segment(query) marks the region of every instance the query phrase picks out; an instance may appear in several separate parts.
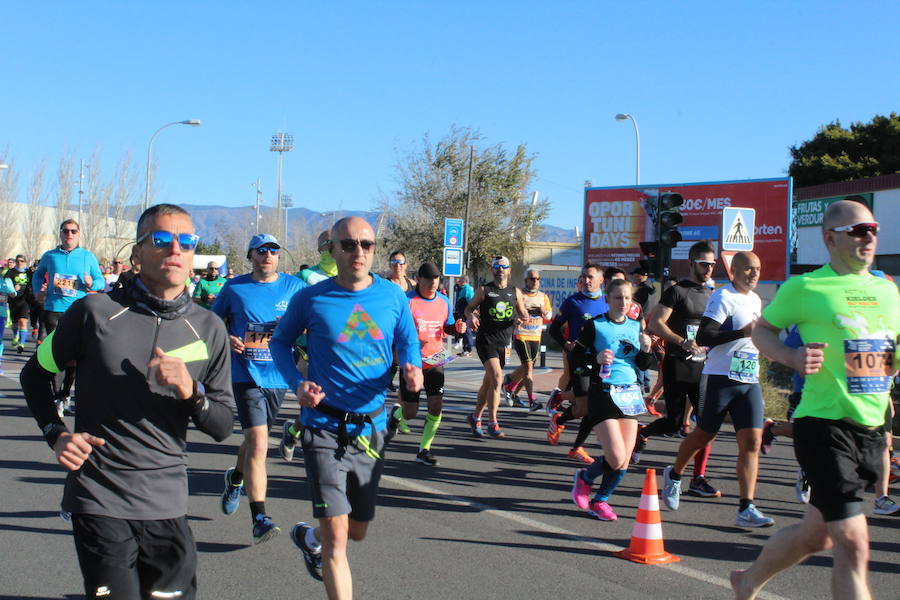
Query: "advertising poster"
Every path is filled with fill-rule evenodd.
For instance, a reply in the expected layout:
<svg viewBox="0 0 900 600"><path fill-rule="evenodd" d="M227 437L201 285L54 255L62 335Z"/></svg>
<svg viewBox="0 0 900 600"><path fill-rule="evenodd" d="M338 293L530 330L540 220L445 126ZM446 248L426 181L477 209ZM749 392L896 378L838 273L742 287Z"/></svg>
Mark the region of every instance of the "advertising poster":
<svg viewBox="0 0 900 600"><path fill-rule="evenodd" d="M677 278L685 277L689 271L687 254L691 244L701 240L710 241L718 253L721 237L722 210L727 207L753 208L756 212L754 232L754 252L759 256L763 266L762 281L782 283L788 276L791 203L791 183L789 178L760 180L619 187L615 188L586 188L585 194L583 255L585 262L596 262L604 267L616 266L630 272L643 257L638 243L655 239L654 227L656 199L660 193L675 192L684 196L684 204L679 208L684 220L678 229L684 239L672 251L671 275ZM719 263L714 273L714 279L726 279L724 268Z"/></svg>

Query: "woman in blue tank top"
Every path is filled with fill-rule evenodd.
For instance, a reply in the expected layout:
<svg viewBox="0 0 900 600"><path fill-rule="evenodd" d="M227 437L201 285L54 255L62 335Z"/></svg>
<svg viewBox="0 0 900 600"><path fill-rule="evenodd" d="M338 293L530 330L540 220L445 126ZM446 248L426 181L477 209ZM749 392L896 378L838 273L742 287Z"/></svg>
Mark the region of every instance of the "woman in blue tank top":
<svg viewBox="0 0 900 600"><path fill-rule="evenodd" d="M626 473L636 437L638 424L636 417L646 411L640 386L637 381L635 368L646 369L652 362L649 336L641 330L641 321L628 318L627 314L632 302L632 287L630 282L616 278L608 284L606 297L609 307L608 312L597 317L583 327L578 343L583 362L597 362L586 366L590 373L589 398L589 416L604 453L603 459L575 472L572 493L573 502L601 520L612 521L618 517L607 501ZM593 499L589 498L594 479L602 476L601 483Z"/></svg>

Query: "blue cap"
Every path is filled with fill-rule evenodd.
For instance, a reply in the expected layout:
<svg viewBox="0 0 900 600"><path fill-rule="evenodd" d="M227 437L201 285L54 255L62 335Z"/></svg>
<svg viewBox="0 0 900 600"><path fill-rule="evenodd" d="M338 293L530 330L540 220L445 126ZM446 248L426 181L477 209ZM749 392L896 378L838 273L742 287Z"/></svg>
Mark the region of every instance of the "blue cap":
<svg viewBox="0 0 900 600"><path fill-rule="evenodd" d="M248 245L248 252L250 251L266 245L271 245L277 248L281 247L276 238L271 234L256 234L250 241Z"/></svg>

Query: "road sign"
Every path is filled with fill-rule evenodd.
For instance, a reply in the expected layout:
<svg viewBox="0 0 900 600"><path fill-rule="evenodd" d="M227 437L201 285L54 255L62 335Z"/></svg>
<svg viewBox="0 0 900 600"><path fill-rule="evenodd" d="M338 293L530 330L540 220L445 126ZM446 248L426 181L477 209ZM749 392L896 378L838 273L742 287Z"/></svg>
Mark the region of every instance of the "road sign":
<svg viewBox="0 0 900 600"><path fill-rule="evenodd" d="M722 211L722 238L721 249L727 251L752 251L754 244L755 216L755 209L739 207L724 207Z"/></svg>
<svg viewBox="0 0 900 600"><path fill-rule="evenodd" d="M449 277L460 277L462 274L463 258L463 252L461 248L455 248L445 247L443 255L443 275Z"/></svg>
<svg viewBox="0 0 900 600"><path fill-rule="evenodd" d="M450 248L463 248L464 219L456 218L445 218L444 237L444 246Z"/></svg>

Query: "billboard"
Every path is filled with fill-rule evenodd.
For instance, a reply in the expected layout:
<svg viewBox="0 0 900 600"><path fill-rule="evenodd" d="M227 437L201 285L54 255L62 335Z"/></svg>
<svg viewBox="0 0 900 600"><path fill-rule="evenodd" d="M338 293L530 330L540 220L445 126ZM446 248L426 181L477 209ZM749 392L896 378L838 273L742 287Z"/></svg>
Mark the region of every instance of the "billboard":
<svg viewBox="0 0 900 600"><path fill-rule="evenodd" d="M688 275L687 251L695 241L710 240L717 251L722 237L721 226L723 209L729 207L755 208L754 250L763 265L763 282L781 282L788 278L791 202L791 182L788 177L762 180L635 186L585 189L583 256L585 262L596 262L603 266L617 266L627 271L635 267L642 257L639 246L640 241L652 241L655 236L653 215L657 196L664 192L675 192L684 196L684 203L680 208L684 221L678 228L684 239L672 251L671 274L679 278ZM716 279L726 279L724 267L719 263L714 273Z"/></svg>

